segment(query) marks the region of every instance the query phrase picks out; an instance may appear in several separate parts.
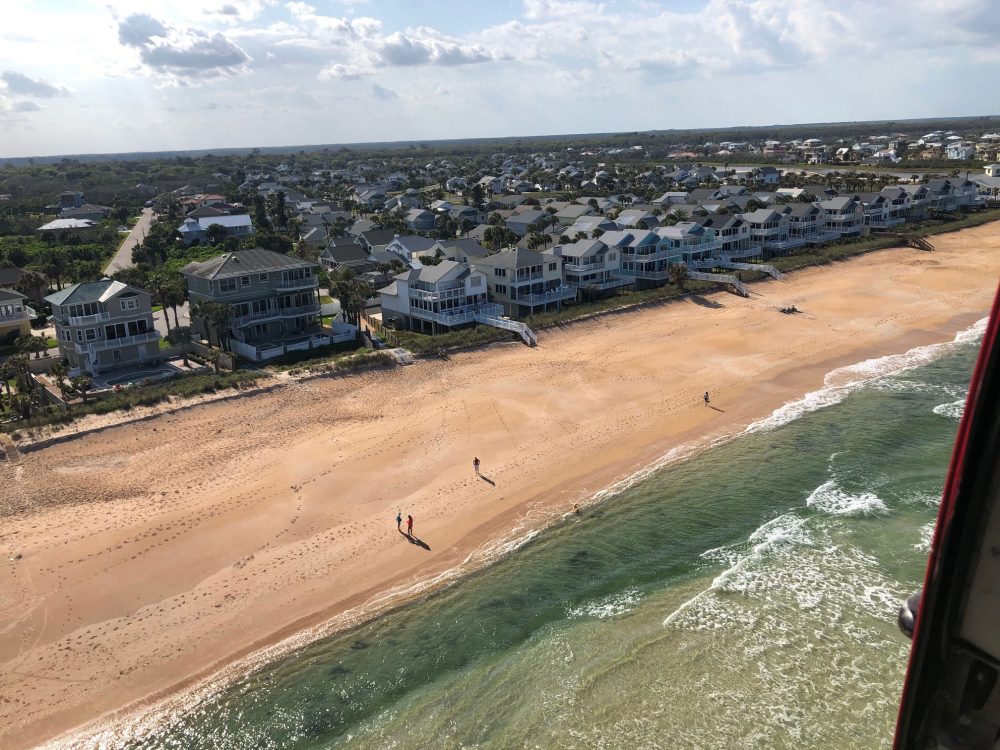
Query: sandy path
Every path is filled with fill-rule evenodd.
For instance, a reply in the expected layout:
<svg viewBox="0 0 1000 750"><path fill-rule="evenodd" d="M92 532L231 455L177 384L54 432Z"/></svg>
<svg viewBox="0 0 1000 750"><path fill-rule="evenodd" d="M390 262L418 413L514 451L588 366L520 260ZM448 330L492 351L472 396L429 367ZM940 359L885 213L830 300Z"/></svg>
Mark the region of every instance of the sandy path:
<svg viewBox="0 0 1000 750"><path fill-rule="evenodd" d="M649 463L679 444L742 426L821 384L826 371L864 359L948 339L986 313L1000 277L1000 224L935 238L937 251L890 250L755 286L752 300L724 294L609 315L543 334L536 350L513 344L353 378L312 380L269 393L205 406L88 436L24 455L19 465L0 468L0 748L25 748L143 697L167 691L269 642L363 602L373 593L445 570L532 512L535 519L566 511L576 501ZM406 543L391 522L398 508L415 516L417 534L431 550ZM472 455L479 455L491 484L472 475ZM776 307L795 303L805 313L786 317ZM718 410L705 408L699 397L708 389Z"/></svg>

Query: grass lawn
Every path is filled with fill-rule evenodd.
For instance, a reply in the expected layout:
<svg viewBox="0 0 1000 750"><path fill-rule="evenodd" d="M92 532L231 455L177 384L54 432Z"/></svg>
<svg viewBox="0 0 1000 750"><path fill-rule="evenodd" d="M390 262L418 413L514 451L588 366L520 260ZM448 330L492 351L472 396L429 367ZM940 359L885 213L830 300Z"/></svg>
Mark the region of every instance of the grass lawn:
<svg viewBox="0 0 1000 750"><path fill-rule="evenodd" d="M162 311L163 307L161 304L156 304L151 306L151 310L153 313L160 312Z"/></svg>
<svg viewBox="0 0 1000 750"><path fill-rule="evenodd" d="M160 338L158 343L160 349L165 349L170 347L173 345L165 338Z"/></svg>
<svg viewBox="0 0 1000 750"><path fill-rule="evenodd" d="M327 326L331 326L334 320L334 315L328 316L322 316L321 320L323 325Z"/></svg>
<svg viewBox="0 0 1000 750"><path fill-rule="evenodd" d="M324 304L329 304L333 302L333 298L328 295L320 295L320 301L321 305Z"/></svg>

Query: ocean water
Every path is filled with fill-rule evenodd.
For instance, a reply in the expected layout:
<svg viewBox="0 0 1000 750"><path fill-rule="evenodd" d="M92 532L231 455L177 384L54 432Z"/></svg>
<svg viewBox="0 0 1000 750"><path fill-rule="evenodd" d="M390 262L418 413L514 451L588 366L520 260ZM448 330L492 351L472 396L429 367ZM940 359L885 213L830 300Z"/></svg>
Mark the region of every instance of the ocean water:
<svg viewBox="0 0 1000 750"><path fill-rule="evenodd" d="M982 328L981 324L950 343L831 372L825 388L779 410L734 439L647 475L549 529L491 567L360 628L311 644L188 708L151 732L105 734L106 747L151 748L623 748L888 748L890 744L909 644L895 626L898 603L921 584L938 503Z"/></svg>

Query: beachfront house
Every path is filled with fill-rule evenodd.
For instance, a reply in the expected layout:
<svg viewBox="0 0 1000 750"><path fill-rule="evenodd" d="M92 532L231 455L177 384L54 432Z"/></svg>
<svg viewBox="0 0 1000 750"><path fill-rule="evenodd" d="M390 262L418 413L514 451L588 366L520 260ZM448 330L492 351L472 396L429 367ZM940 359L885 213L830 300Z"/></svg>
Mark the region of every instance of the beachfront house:
<svg viewBox="0 0 1000 750"><path fill-rule="evenodd" d="M214 225L222 228L225 238L234 237L241 239L248 237L253 234L254 230L250 216L245 214L226 215L197 218L187 217L177 230L183 243L189 246L197 242L204 243L210 241L209 227Z"/></svg>
<svg viewBox="0 0 1000 750"><path fill-rule="evenodd" d="M817 206L824 212L824 223L826 232L842 237L855 235L860 236L864 231L864 210L859 200L853 196L840 196L818 202Z"/></svg>
<svg viewBox="0 0 1000 750"><path fill-rule="evenodd" d="M715 230L693 221L684 221L671 226L659 227L652 231L659 239L659 249L668 251L671 256L680 255L680 262L690 264L699 261L704 261L716 257L722 246L715 234Z"/></svg>
<svg viewBox="0 0 1000 750"><path fill-rule="evenodd" d="M477 313L489 307L492 314L500 311L499 305L487 306L487 286L485 274L465 264L443 259L438 265L410 269L396 275L388 286L379 290L383 322L397 327L436 334L442 327L448 329L473 322Z"/></svg>
<svg viewBox="0 0 1000 750"><path fill-rule="evenodd" d="M668 269L671 264L682 263L683 257L679 248L672 248L669 242L661 244L661 238L649 229L627 229L611 231L601 235L601 241L611 247L617 248L622 254L622 273L634 278L637 290L663 285L668 278Z"/></svg>
<svg viewBox="0 0 1000 750"><path fill-rule="evenodd" d="M303 350L356 338L356 327L338 323L327 329L320 325L320 304L316 271L319 264L257 248L221 254L203 262L191 262L180 270L187 282L192 308L192 325L201 336L212 341L224 340L224 345L237 354L253 361L263 361L292 351ZM222 303L231 314L225 323L198 314L198 305L203 302Z"/></svg>
<svg viewBox="0 0 1000 750"><path fill-rule="evenodd" d="M926 218L928 211L931 206L931 197L926 185L920 184L900 185L901 189L906 192L909 197L909 209L908 216L911 220L918 221Z"/></svg>
<svg viewBox="0 0 1000 750"><path fill-rule="evenodd" d="M836 239L840 236L825 230L825 214L818 206L812 203L793 203L781 207L781 211L787 218L789 239L798 240L803 244L820 244Z"/></svg>
<svg viewBox="0 0 1000 750"><path fill-rule="evenodd" d="M748 224L750 228L751 244L760 249L762 259L782 254L793 248L800 247L805 244L805 240L801 238L791 238L790 233L790 223L788 217L781 211L770 208L762 208L751 212L743 213L742 217Z"/></svg>
<svg viewBox="0 0 1000 750"><path fill-rule="evenodd" d="M911 212L911 198L910 194L899 186L884 187L880 192L886 199L888 203L887 210L888 219L896 224L904 223L909 217Z"/></svg>
<svg viewBox="0 0 1000 750"><path fill-rule="evenodd" d="M154 327L151 306L151 296L147 291L106 278L102 280L75 284L44 298L51 304L60 354L68 362L71 376L82 374L96 375L117 368L155 362L160 360L160 335Z"/></svg>
<svg viewBox="0 0 1000 750"><path fill-rule="evenodd" d="M551 309L558 310L562 302L576 299L577 289L565 283L562 270L563 260L528 249L509 249L473 260L473 268L485 275L491 300L503 306L505 314L515 317L523 317Z"/></svg>
<svg viewBox="0 0 1000 750"><path fill-rule="evenodd" d="M594 296L613 293L619 289L635 285L635 279L622 271L622 253L616 248L610 247L601 240L586 239L563 245L556 246L543 254L564 259L565 263L563 267L566 283L579 290L586 296Z"/></svg>
<svg viewBox="0 0 1000 750"><path fill-rule="evenodd" d="M726 213L713 213L706 216L696 216L691 219L703 227L714 230L714 240L719 243L718 256L729 259L741 259L759 257L760 251L751 245L749 226L739 215Z"/></svg>
<svg viewBox="0 0 1000 750"><path fill-rule="evenodd" d="M26 304L27 296L11 289L0 288L0 346L21 335L30 335L31 331L30 324L35 312Z"/></svg>

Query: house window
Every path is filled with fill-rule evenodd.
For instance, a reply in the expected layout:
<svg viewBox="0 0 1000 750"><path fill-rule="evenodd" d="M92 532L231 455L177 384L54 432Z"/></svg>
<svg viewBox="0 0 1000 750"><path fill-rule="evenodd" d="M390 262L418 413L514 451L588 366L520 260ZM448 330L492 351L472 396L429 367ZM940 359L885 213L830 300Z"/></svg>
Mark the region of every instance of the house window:
<svg viewBox="0 0 1000 750"><path fill-rule="evenodd" d="M138 308L138 300L134 298L130 298L128 299L124 299L120 301L120 306L122 310L133 310Z"/></svg>
<svg viewBox="0 0 1000 750"><path fill-rule="evenodd" d="M476 287L480 287L482 284L482 278L477 276L471 278L471 286Z"/></svg>
<svg viewBox="0 0 1000 750"><path fill-rule="evenodd" d="M95 329L85 329L85 340L90 341L96 340L97 334Z"/></svg>
<svg viewBox="0 0 1000 750"><path fill-rule="evenodd" d="M506 276L506 269L500 268L495 268L494 273L496 277L505 278Z"/></svg>
<svg viewBox="0 0 1000 750"><path fill-rule="evenodd" d="M551 271L555 271L557 268L557 263L553 262L548 264L548 270Z"/></svg>
<svg viewBox="0 0 1000 750"><path fill-rule="evenodd" d="M250 276L242 276L240 279L241 286L249 286L251 282Z"/></svg>
<svg viewBox="0 0 1000 750"><path fill-rule="evenodd" d="M262 282L264 282L268 280L268 274L266 273L260 273L258 276L258 280Z"/></svg>
<svg viewBox="0 0 1000 750"><path fill-rule="evenodd" d="M496 285L495 288L497 294L506 295L507 293L507 289L506 285Z"/></svg>
<svg viewBox="0 0 1000 750"><path fill-rule="evenodd" d="M77 341L82 343L83 339L83 331L79 328L76 332L77 336Z"/></svg>
<svg viewBox="0 0 1000 750"><path fill-rule="evenodd" d="M226 279L221 279L218 283L220 292L230 292L236 290L236 278L228 278Z"/></svg>
<svg viewBox="0 0 1000 750"><path fill-rule="evenodd" d="M62 336L63 340L68 342L71 341L71 335L69 330L63 330L62 334L64 335Z"/></svg>

